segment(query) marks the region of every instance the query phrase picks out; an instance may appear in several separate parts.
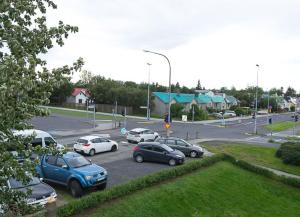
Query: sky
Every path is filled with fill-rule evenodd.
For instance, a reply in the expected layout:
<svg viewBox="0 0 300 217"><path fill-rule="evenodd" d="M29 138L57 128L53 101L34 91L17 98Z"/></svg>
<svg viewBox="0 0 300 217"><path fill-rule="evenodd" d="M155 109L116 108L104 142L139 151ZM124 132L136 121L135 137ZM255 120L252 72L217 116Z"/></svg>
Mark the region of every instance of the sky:
<svg viewBox="0 0 300 217"><path fill-rule="evenodd" d="M168 86L169 67L167 61L161 56L143 52L143 48L164 54L170 59L172 71L172 83L179 82L181 86L196 87L198 78L206 89L234 86L239 89L256 84L258 71L258 84L265 89L293 86L299 92L300 68L300 0L294 0L205 0L108 0L56 0L58 10L49 10L47 16L49 25L56 25L60 19L69 24L79 26L79 32L69 37L63 47L56 47L50 50L46 57L50 68L72 63L79 57L83 57L85 62L84 69L90 71L95 75L99 75L118 80L141 82L147 82L149 67L146 63L151 63L150 70L150 80ZM77 81L80 77L78 73L73 75L72 81Z"/></svg>

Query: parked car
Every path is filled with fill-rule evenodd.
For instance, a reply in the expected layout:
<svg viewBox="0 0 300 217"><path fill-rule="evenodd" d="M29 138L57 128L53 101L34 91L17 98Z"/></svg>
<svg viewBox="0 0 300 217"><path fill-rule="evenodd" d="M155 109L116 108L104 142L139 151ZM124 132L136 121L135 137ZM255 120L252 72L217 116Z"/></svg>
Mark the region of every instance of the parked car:
<svg viewBox="0 0 300 217"><path fill-rule="evenodd" d="M58 150L63 150L66 148L62 145L57 143L57 141L48 133L44 131L35 129L29 129L25 130L19 131L14 131L14 135L16 136L29 137L34 135L36 137L30 142L34 148L36 146L46 147L51 145L55 145L56 146Z"/></svg>
<svg viewBox="0 0 300 217"><path fill-rule="evenodd" d="M159 137L159 134L157 132L153 132L152 130L141 128L137 128L130 130L127 134L127 141L130 142L137 142L153 141Z"/></svg>
<svg viewBox="0 0 300 217"><path fill-rule="evenodd" d="M199 157L203 156L203 150L201 147L193 145L182 139L173 137L170 137L166 138L160 138L155 141L159 142L161 144L165 144L173 149L179 150L180 151L186 155L184 156L189 156L193 158Z"/></svg>
<svg viewBox="0 0 300 217"><path fill-rule="evenodd" d="M107 171L103 168L97 165L92 163L85 158L81 155L77 153L73 152L68 152L61 156L45 155L41 157L40 162L36 169L40 177L44 178L44 180L55 183L65 186L70 189L71 193L74 197L80 197L83 193L83 189L93 187L97 187L98 189L102 189L106 188L107 178Z"/></svg>
<svg viewBox="0 0 300 217"><path fill-rule="evenodd" d="M223 115L225 118L230 117L236 117L236 115L235 111L227 110L223 113Z"/></svg>
<svg viewBox="0 0 300 217"><path fill-rule="evenodd" d="M39 178L35 177L31 177L31 179L29 183L25 185L20 181L16 179L12 178L8 179L7 184L8 188L26 193L30 188L31 192L27 199L26 198L26 203L29 205L44 205L48 203L52 203L56 201L57 197L57 195L54 189L47 184L41 181Z"/></svg>
<svg viewBox="0 0 300 217"><path fill-rule="evenodd" d="M183 164L185 160L185 156L181 151L175 150L164 144L161 144L157 142L142 142L133 148L133 157L136 162L141 163L144 161L158 162L161 163L167 163L171 166L174 166L178 164Z"/></svg>
<svg viewBox="0 0 300 217"><path fill-rule="evenodd" d="M210 115L218 119L222 119L223 117L224 116L220 113L215 113L217 112L213 113Z"/></svg>
<svg viewBox="0 0 300 217"><path fill-rule="evenodd" d="M117 151L118 149L118 143L112 140L95 135L89 135L91 136L86 136L79 138L73 147L74 151L86 154L88 154L91 156L92 156L96 153L104 152L109 151Z"/></svg>

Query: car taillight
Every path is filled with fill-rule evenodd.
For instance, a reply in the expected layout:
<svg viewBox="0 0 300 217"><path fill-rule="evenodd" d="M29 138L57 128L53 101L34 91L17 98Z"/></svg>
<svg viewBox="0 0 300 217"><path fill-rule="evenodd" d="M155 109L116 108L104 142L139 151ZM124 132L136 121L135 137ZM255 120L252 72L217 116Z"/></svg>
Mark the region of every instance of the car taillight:
<svg viewBox="0 0 300 217"><path fill-rule="evenodd" d="M133 149L133 151L137 151L141 149L137 146L136 145Z"/></svg>
<svg viewBox="0 0 300 217"><path fill-rule="evenodd" d="M90 144L83 144L83 146L90 146Z"/></svg>

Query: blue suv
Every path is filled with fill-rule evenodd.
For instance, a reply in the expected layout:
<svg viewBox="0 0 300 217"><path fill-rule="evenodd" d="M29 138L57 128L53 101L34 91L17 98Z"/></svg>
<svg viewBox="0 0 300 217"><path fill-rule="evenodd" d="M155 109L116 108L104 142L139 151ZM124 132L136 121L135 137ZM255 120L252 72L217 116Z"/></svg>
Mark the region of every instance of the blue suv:
<svg viewBox="0 0 300 217"><path fill-rule="evenodd" d="M80 197L83 193L83 189L92 187L96 187L101 190L106 188L107 178L107 171L103 168L95 164L93 164L85 158L79 154L74 152L68 152L62 156L46 155L42 156L40 160L40 164L36 168L38 173L41 178L44 178L44 180L66 186L71 192L72 196L76 197Z"/></svg>

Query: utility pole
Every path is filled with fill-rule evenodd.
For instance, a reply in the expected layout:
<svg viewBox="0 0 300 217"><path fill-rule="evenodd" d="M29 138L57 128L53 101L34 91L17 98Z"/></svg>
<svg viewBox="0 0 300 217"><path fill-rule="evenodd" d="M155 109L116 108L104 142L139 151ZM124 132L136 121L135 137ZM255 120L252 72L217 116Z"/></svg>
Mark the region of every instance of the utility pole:
<svg viewBox="0 0 300 217"><path fill-rule="evenodd" d="M192 105L192 122L194 122L194 116L195 112L194 109L194 105Z"/></svg>
<svg viewBox="0 0 300 217"><path fill-rule="evenodd" d="M257 134L257 115L258 99L258 78L259 66L260 65L256 64L257 70L257 78L256 93L255 108L255 113L254 128L254 134Z"/></svg>
<svg viewBox="0 0 300 217"><path fill-rule="evenodd" d="M147 120L150 120L150 70L151 64L149 63L146 64L149 66L148 73L148 91L147 96L148 94L147 105Z"/></svg>

